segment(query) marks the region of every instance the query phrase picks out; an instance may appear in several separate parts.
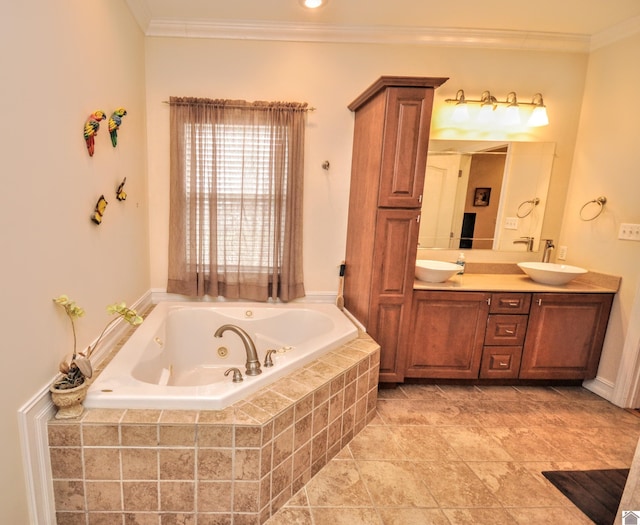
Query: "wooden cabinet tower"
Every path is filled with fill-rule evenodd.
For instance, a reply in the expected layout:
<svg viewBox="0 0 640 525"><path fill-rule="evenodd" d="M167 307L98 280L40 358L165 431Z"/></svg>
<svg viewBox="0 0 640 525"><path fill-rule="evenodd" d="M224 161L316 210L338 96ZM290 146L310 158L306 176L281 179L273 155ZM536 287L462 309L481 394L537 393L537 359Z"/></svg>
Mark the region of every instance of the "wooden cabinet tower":
<svg viewBox="0 0 640 525"><path fill-rule="evenodd" d="M401 347L405 346L410 314L418 237L418 226L425 174L434 89L445 82L447 78L382 76L347 107L355 113L354 136L344 281L345 307L364 325L368 332L381 346L380 382L399 382L404 379Z"/></svg>

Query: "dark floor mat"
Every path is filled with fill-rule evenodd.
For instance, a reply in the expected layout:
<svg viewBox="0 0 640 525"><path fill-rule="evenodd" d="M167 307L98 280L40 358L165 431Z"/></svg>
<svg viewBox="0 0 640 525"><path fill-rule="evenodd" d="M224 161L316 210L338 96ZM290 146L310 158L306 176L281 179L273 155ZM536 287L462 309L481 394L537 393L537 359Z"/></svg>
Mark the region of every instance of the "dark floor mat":
<svg viewBox="0 0 640 525"><path fill-rule="evenodd" d="M552 471L542 472L543 475L597 525L611 525L615 522L616 516L628 474L630 469L608 469L606 470L571 471Z"/></svg>

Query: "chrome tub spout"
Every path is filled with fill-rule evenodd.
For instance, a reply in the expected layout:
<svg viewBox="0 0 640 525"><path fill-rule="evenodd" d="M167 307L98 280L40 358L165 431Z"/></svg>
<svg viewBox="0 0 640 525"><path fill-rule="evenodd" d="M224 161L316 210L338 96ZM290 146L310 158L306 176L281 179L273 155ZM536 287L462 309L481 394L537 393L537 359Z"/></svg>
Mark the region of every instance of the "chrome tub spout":
<svg viewBox="0 0 640 525"><path fill-rule="evenodd" d="M215 337L221 337L227 330L236 333L241 339L244 345L247 358L245 366L246 366L246 375L253 376L258 375L262 372L255 345L246 331L239 327L229 324L225 324L218 328L215 333Z"/></svg>

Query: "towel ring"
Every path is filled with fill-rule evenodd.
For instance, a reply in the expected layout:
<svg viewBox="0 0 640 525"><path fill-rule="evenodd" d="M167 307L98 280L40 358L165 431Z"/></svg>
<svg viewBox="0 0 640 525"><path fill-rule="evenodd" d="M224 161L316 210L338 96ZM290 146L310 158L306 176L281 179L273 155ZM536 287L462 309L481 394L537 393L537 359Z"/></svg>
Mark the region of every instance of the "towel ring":
<svg viewBox="0 0 640 525"><path fill-rule="evenodd" d="M595 219L600 216L604 209L604 206L607 201L606 197L601 196L593 200L589 201L582 206L579 213L581 220L586 221L591 221ZM600 207L595 214L591 217L585 218L583 212L586 207L591 204L596 204Z"/></svg>
<svg viewBox="0 0 640 525"><path fill-rule="evenodd" d="M529 200L523 201L518 207L516 214L518 218L524 218L531 214L535 207L540 203L540 199L536 197L536 198ZM530 205L530 208L526 209L526 205ZM525 211L523 213L522 208L525 207Z"/></svg>

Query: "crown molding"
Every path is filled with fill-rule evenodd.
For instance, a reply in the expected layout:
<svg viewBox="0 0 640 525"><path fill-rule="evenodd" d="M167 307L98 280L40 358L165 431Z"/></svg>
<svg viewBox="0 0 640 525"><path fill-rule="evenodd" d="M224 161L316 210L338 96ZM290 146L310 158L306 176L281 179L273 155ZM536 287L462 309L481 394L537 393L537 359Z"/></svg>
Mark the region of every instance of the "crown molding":
<svg viewBox="0 0 640 525"><path fill-rule="evenodd" d="M147 0L126 0L127 5L132 14L145 35L151 23L152 19L152 13L146 1Z"/></svg>
<svg viewBox="0 0 640 525"><path fill-rule="evenodd" d="M640 32L640 16L637 16L624 21L596 34L592 35L591 42L590 51L596 50L616 42L625 38L630 37Z"/></svg>
<svg viewBox="0 0 640 525"><path fill-rule="evenodd" d="M590 37L586 35L496 30L432 28L416 28L385 26L345 26L303 23L241 21L224 21L167 20L151 19L145 32L146 36L155 37L171 37L312 42L345 43L400 44L528 50L588 53L590 48ZM129 4L137 0L128 0Z"/></svg>

